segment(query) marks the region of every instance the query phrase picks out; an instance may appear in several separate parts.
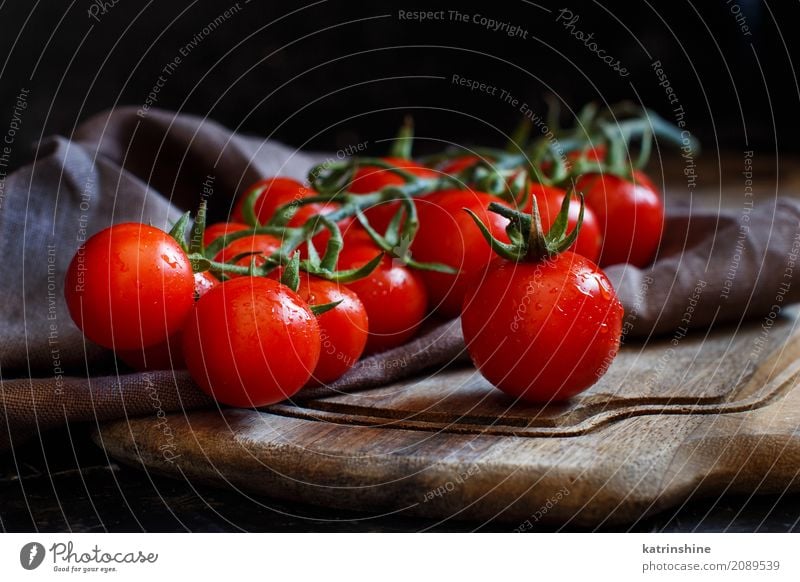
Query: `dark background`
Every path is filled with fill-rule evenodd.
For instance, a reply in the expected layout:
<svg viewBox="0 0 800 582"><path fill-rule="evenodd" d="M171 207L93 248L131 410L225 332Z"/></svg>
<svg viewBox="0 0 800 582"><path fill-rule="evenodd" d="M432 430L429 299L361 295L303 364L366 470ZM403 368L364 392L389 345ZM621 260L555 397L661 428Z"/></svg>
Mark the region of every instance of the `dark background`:
<svg viewBox="0 0 800 582"><path fill-rule="evenodd" d="M638 100L669 117L671 108L650 64L660 59L685 111L689 129L702 139L705 148L796 151L797 108L800 94L791 59L798 56L798 41L794 30L800 10L797 2L726 1L612 2L561 1L557 3L493 2L459 10L505 21L528 30L528 39L512 38L472 23L399 21L398 10L435 9L435 3L325 1L296 4L239 0L240 10L203 38L168 79L155 106L205 115L246 132L273 136L294 146L330 149L369 140L372 153L382 153L381 139L391 137L406 111L414 114L420 136L463 143L501 143L521 114L498 99L451 84L453 73L499 85L544 114L543 95L556 93L568 110L589 101ZM92 1L4 2L0 13L0 128L7 126L19 88L30 88L29 104L14 154L20 164L29 144L52 132L69 135L77 122L98 111L120 104L142 105L164 66L212 20L236 3L226 0L149 3L120 0L103 14ZM559 8L567 7L580 17L575 28L593 34L599 46L620 60L631 74L622 79L555 21ZM752 35L743 35L734 13L740 11ZM435 149L435 143L422 141L421 150ZM93 5L99 23L87 14Z"/></svg>

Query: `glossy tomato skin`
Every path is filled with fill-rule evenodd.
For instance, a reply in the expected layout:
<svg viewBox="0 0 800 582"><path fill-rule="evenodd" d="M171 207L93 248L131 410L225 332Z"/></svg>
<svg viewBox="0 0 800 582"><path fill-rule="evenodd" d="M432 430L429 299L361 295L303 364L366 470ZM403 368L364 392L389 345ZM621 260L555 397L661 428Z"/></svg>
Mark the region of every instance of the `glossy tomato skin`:
<svg viewBox="0 0 800 582"><path fill-rule="evenodd" d="M341 302L334 308L316 317L320 328L321 346L319 361L312 375L311 384L325 384L335 381L356 364L365 349L369 330L368 317L366 309L356 293L343 285L301 273L300 285L297 291L298 295L310 305L321 305L337 302Z"/></svg>
<svg viewBox="0 0 800 582"><path fill-rule="evenodd" d="M186 365L182 350L182 330L177 332L161 343L141 349L127 350L119 350L115 352L117 357L134 370L141 371L170 370L169 369L179 370L185 369Z"/></svg>
<svg viewBox="0 0 800 582"><path fill-rule="evenodd" d="M220 251L213 259L217 262L226 263L231 261L238 255L245 253L257 253L259 254L245 256L237 260L235 264L243 266L249 266L254 256L255 258L256 267L265 264L265 257L269 257L280 248L281 242L278 238L265 234L250 235L234 240ZM234 278L242 275L228 274L229 277Z"/></svg>
<svg viewBox="0 0 800 582"><path fill-rule="evenodd" d="M505 230L508 220L486 209L491 202L503 203L498 198L489 194L464 190L443 190L417 200L419 228L411 248L412 256L416 261L441 263L458 269L459 273L455 275L430 271L419 271L428 291L430 306L445 317L455 317L460 313L467 287L471 279L493 259L493 252L470 216L463 209L472 210L498 239L508 242Z"/></svg>
<svg viewBox="0 0 800 582"><path fill-rule="evenodd" d="M606 266L622 263L628 263L637 267L644 267L651 263L655 257L662 235L664 219L664 206L660 195L650 180L644 174L636 172L633 182L620 177L608 174L594 174L581 177L576 184L576 190L584 194L587 206L592 209L596 216L603 236L603 242L599 265Z"/></svg>
<svg viewBox="0 0 800 582"><path fill-rule="evenodd" d="M356 194L365 194L378 191L389 185L401 185L405 183L403 178L387 169L367 165L359 167L348 190ZM412 160L386 156L383 160L397 168L405 170L420 178L436 178L440 173Z"/></svg>
<svg viewBox="0 0 800 582"><path fill-rule="evenodd" d="M228 222L224 223L217 223L207 226L204 231L203 240L204 245L208 246L217 239L228 234L251 229L246 224L234 222Z"/></svg>
<svg viewBox="0 0 800 582"><path fill-rule="evenodd" d="M231 215L233 222L245 223L243 212L244 203L251 192L257 189L261 191L255 205L256 214L261 224L267 224L272 218L278 209L285 205L316 195L315 191L295 179L284 177L271 177L255 183L240 196ZM313 203L305 205L298 205L297 209L288 224L292 226L300 226L311 216L332 211L336 206L320 203Z"/></svg>
<svg viewBox="0 0 800 582"><path fill-rule="evenodd" d="M369 323L369 333L365 350L366 354L381 352L403 344L416 333L425 316L427 308L427 296L425 286L416 272L386 257L369 276L346 285L355 292L365 307ZM367 263L380 253L379 249L366 241L359 245L355 238L346 244L339 258L338 269L357 268Z"/></svg>
<svg viewBox="0 0 800 582"><path fill-rule="evenodd" d="M139 371L154 370L185 369L186 365L182 349L183 327L173 334L164 342L141 349L127 350L117 350L116 355L130 367ZM194 274L194 300L196 301L218 284L219 280L207 272L199 272Z"/></svg>
<svg viewBox="0 0 800 582"><path fill-rule="evenodd" d="M547 402L567 399L590 387L603 375L618 351L624 310L604 272L586 258L568 251L545 262L514 262L498 259L492 262L483 280L472 288L466 299L462 319L462 327L468 351L475 365L489 382L513 397L533 402Z"/></svg>
<svg viewBox="0 0 800 582"><path fill-rule="evenodd" d="M555 221L560 211L566 192L562 189L542 184L532 184L530 189L531 197L523 209L525 213L530 213L532 208L532 200L535 195L537 202L543 227L546 233ZM595 262L599 260L602 244L602 238L599 224L596 216L590 207L585 206L582 226L576 241L570 250ZM574 196L570 201L567 232L571 232L577 225L580 209L580 201Z"/></svg>
<svg viewBox="0 0 800 582"><path fill-rule="evenodd" d="M183 350L189 372L201 389L221 403L238 407L258 407L276 403L292 396L309 380L320 356L320 333L317 321L305 301L287 287L273 280L261 277L242 277L221 283L197 301L184 331Z"/></svg>
<svg viewBox="0 0 800 582"><path fill-rule="evenodd" d="M70 314L77 325L90 340L104 347L121 350L142 349L165 341L171 335L180 329L193 305L194 278L188 257L173 238L159 229L139 223L123 223L108 228L94 235L79 249L68 268L65 281L65 296Z"/></svg>
<svg viewBox="0 0 800 582"><path fill-rule="evenodd" d="M472 166L478 163L482 159L475 155L466 154L449 160L441 166L441 171L446 174L451 175L455 175Z"/></svg>

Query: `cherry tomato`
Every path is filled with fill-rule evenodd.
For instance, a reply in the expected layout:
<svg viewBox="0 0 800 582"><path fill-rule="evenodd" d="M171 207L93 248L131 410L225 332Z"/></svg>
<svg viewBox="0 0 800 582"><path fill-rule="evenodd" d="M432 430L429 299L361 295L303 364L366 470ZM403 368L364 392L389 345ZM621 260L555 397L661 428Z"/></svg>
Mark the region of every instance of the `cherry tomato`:
<svg viewBox="0 0 800 582"><path fill-rule="evenodd" d="M346 285L356 293L366 309L369 323L369 332L365 353L381 352L405 343L415 334L425 316L427 308L427 296L424 284L415 272L386 257L371 275ZM369 242L359 244L354 240L349 240L339 257L338 269L359 268L374 258L381 252Z"/></svg>
<svg viewBox="0 0 800 582"><path fill-rule="evenodd" d="M147 225L135 223L123 223L108 228L91 237L77 252L67 271L65 283L65 296L72 319L89 339L104 347L116 349L139 349L160 343L179 330L192 307L194 280L189 259L176 241L165 232Z"/></svg>
<svg viewBox="0 0 800 582"><path fill-rule="evenodd" d="M366 165L358 169L348 190L356 194L366 194L376 192L390 185L401 185L406 182L403 178L387 169ZM364 213L373 228L382 233L386 230L393 217L398 211L401 203L394 201L389 201L369 208ZM411 160L386 156L383 160L420 178L437 178L441 173Z"/></svg>
<svg viewBox="0 0 800 582"><path fill-rule="evenodd" d="M602 239L597 218L591 208L585 207L582 226L577 239L571 250L595 262L599 259L602 243ZM558 214L566 194L562 189L541 184L531 184L531 195L536 197L542 223L545 232L550 229ZM578 217L580 213L580 201L574 197L570 200L568 226L569 233L577 226ZM532 209L532 199L529 199L523 210L529 214Z"/></svg>
<svg viewBox="0 0 800 582"><path fill-rule="evenodd" d="M292 202L316 195L314 191L295 180L287 178L276 177L260 181L251 187L239 200L233 214L234 218L238 220L243 220L242 209L246 198L254 189L259 188L263 191L256 203L256 210L260 223L264 224L270 221L277 210L281 207ZM328 203L312 203L298 206L295 212L286 224L291 227L300 227L315 215L328 214L339 208L338 204L330 202ZM314 246L319 253L324 253L330 234L326 229L319 232L313 239ZM300 248L301 258L308 258L307 247L304 243ZM352 218L348 218L338 224L342 230L349 225Z"/></svg>
<svg viewBox="0 0 800 582"><path fill-rule="evenodd" d="M258 189L262 191L255 204L255 211L260 223L264 224L270 221L277 210L283 206L317 194L314 191L296 180L284 177L273 177L258 182L249 188L239 199L232 213L232 218L237 222L244 222L243 209L245 201L253 190ZM337 206L323 203L313 203L305 205L299 205L288 223L289 226L300 226L313 215L326 213L331 211Z"/></svg>
<svg viewBox="0 0 800 582"><path fill-rule="evenodd" d="M329 303L340 302L336 307L322 314L317 317L320 329L321 348L319 361L312 375L312 382L318 384L330 383L337 379L355 365L365 349L369 330L367 311L356 293L350 289L336 283L301 273L301 277L298 295L310 305L321 305Z"/></svg>
<svg viewBox="0 0 800 582"><path fill-rule="evenodd" d="M207 226L204 232L203 238L203 242L206 247L217 239L228 234L250 229L250 227L242 223L230 222L225 223L218 223Z"/></svg>
<svg viewBox="0 0 800 582"><path fill-rule="evenodd" d="M172 335L164 342L141 349L125 350L118 350L114 353L127 365L137 371L174 370L186 369L186 364L183 357L181 344L182 340L182 330Z"/></svg>
<svg viewBox="0 0 800 582"><path fill-rule="evenodd" d="M206 271L202 272L194 273L194 296L195 302L219 283L219 280L209 272Z"/></svg>
<svg viewBox="0 0 800 582"><path fill-rule="evenodd" d="M479 162L480 158L474 155L464 155L450 159L441 167L441 171L446 174L451 175L457 174Z"/></svg>
<svg viewBox="0 0 800 582"><path fill-rule="evenodd" d="M495 237L504 241L508 241L505 230L508 220L486 210L491 202L502 203L499 198L485 193L459 190L443 190L416 200L420 226L411 247L412 256L416 261L441 263L460 270L457 275L428 271L419 271L428 291L431 307L445 317L455 317L460 313L467 287L471 281L493 258L493 252L464 208L472 210L487 226Z"/></svg>
<svg viewBox="0 0 800 582"><path fill-rule="evenodd" d="M567 399L591 386L603 375L619 349L623 309L607 277L594 263L584 257L568 251L544 261L516 263L497 258L491 263L484 278L468 291L462 315L462 327L468 351L475 365L489 382L510 395L533 402L546 402Z"/></svg>
<svg viewBox="0 0 800 582"><path fill-rule="evenodd" d="M376 192L389 185L401 185L406 182L402 177L387 169L366 165L358 169L348 190L356 194L364 194ZM404 170L420 178L435 178L439 176L439 172L411 160L393 157L381 158L396 168Z"/></svg>
<svg viewBox="0 0 800 582"><path fill-rule="evenodd" d="M597 218L602 234L603 242L599 264L605 266L626 262L638 267L644 267L652 262L656 254L661 238L664 219L664 208L660 194L649 179L640 172L635 172L633 181L609 174L594 174L581 177L576 184L575 189L584 194L587 207L591 208Z"/></svg>
<svg viewBox="0 0 800 582"><path fill-rule="evenodd" d="M237 260L234 264L246 266L250 265L254 256L256 265L261 267L266 261L266 257L269 257L279 249L281 245L281 241L274 236L263 234L257 235L250 235L233 241L220 251L213 259L217 262L226 263L230 261L235 257L244 253L259 253L256 255L251 255L245 256ZM229 277L234 278L239 275L228 274Z"/></svg>
<svg viewBox="0 0 800 582"><path fill-rule="evenodd" d="M151 370L185 369L186 365L183 355L182 346L183 329L181 328L162 343L143 348L131 350L116 350L116 355L130 367L139 371ZM195 301L204 295L220 282L208 272L199 272L194 274L194 297Z"/></svg>
<svg viewBox="0 0 800 582"><path fill-rule="evenodd" d="M183 351L189 372L201 389L221 403L239 407L259 407L275 403L290 397L308 382L318 362L320 353L320 329L316 318L302 299L287 287L273 280L261 277L243 277L220 283L197 302L184 330Z"/></svg>

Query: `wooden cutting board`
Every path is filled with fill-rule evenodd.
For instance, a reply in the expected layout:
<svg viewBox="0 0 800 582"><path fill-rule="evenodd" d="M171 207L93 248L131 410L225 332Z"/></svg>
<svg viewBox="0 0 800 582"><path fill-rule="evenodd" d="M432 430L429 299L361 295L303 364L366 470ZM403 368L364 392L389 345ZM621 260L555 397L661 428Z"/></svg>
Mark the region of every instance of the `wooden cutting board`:
<svg viewBox="0 0 800 582"><path fill-rule="evenodd" d="M517 404L487 384L473 368L457 369L355 394L340 394L272 407L264 411L230 410L169 415L166 422L148 418L105 424L94 438L116 459L160 473L289 500L371 512L399 512L405 515L476 520L505 519L512 528L529 529L538 521L588 526L629 522L680 503L690 495L800 491L800 388L800 344L796 337L796 318L786 318L762 327L762 321L742 327L624 347L607 374L595 387L564 405L541 407ZM163 453L167 444L177 457L168 461Z"/></svg>

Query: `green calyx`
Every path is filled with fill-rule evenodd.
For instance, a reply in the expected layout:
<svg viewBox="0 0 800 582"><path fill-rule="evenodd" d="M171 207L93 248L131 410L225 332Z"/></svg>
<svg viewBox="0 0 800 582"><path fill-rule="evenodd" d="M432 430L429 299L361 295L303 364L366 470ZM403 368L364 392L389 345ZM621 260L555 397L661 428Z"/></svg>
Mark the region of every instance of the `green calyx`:
<svg viewBox="0 0 800 582"><path fill-rule="evenodd" d="M583 221L585 205L583 195L579 193L580 209L577 223L573 231L567 232L570 202L572 197L572 191L568 191L565 197L556 220L548 231L544 232L536 198L531 198L532 210L530 214L492 202L487 209L510 220L506 230L510 242L506 243L497 239L479 217L468 209L464 209L473 219L489 245L500 256L513 262L530 261L540 261L559 254L570 248L576 241Z"/></svg>
<svg viewBox="0 0 800 582"><path fill-rule="evenodd" d="M284 285L296 293L300 285L300 269L301 263L299 250L293 253L289 262L284 268L280 281ZM309 307L313 314L317 317L333 309L343 301L341 300L324 304L309 304Z"/></svg>

